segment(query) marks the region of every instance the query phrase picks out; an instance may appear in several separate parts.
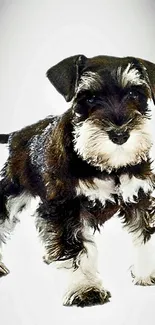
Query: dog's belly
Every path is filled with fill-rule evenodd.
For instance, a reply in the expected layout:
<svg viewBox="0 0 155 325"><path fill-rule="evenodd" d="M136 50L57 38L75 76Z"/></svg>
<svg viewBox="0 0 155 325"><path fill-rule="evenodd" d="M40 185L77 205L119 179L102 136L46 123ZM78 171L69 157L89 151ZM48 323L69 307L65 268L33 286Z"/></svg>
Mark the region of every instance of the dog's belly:
<svg viewBox="0 0 155 325"><path fill-rule="evenodd" d="M103 180L96 178L95 177L91 183L87 181L79 180L79 183L76 189L77 193L78 196L83 195L90 201L94 201L99 200L103 207L104 206L105 206L107 202L115 203L115 200L116 196L125 202L133 202L136 200L134 199L138 197L139 190L142 189L144 193L148 194L148 192L153 190L153 186L151 181L148 179L142 180L144 179L136 178L135 176L129 177L128 174L122 174L119 178L119 182L115 183L114 179L110 178Z"/></svg>

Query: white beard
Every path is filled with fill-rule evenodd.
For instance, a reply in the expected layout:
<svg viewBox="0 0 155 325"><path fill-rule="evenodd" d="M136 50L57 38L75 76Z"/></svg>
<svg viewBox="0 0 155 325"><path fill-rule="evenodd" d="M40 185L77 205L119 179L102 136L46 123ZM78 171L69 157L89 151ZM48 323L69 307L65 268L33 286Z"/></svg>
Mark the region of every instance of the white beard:
<svg viewBox="0 0 155 325"><path fill-rule="evenodd" d="M151 122L148 118L144 118L140 125L130 132L130 136L126 143L119 145L112 142L109 138L108 134L98 126L96 126L95 121L88 119L80 123L74 127L74 150L85 160L89 163L95 166L100 168L102 170L106 169L110 171L114 168L117 168L129 165L133 165L141 162L142 159L146 160L146 156L151 148L153 141L151 131ZM149 108L152 108L152 103L154 109L154 104L149 99Z"/></svg>

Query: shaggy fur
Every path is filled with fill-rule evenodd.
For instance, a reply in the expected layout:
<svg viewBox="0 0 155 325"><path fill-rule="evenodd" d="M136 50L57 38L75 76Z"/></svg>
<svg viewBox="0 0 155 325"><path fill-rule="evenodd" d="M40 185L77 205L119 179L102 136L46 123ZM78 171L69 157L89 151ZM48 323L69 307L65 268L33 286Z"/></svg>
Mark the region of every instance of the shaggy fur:
<svg viewBox="0 0 155 325"><path fill-rule="evenodd" d="M31 197L39 197L40 201L36 213L36 225L46 250L44 260L48 263L55 261L69 261L73 280L69 284L64 297L64 305L71 305L86 306L106 303L109 299L110 293L103 288L102 282L98 277L98 272L95 259L97 253L90 230L96 230L115 214L122 219L128 231L140 240L137 245L146 245L155 231L154 219L155 207L155 201L152 194L155 186L155 178L153 173L150 152L152 145L152 135L150 130L152 114L154 109L155 79L155 65L147 61L130 57L120 58L100 56L89 59L82 55L77 55L64 60L48 70L47 77L67 101L71 101L70 108L60 116L50 116L37 123L7 135L0 135L0 143L8 142L9 150L9 157L1 173L0 192L0 242L5 242L7 232L14 228L18 213L25 208ZM154 279L151 272L144 278L136 282L149 285ZM8 270L1 261L0 269L1 274L7 274Z"/></svg>

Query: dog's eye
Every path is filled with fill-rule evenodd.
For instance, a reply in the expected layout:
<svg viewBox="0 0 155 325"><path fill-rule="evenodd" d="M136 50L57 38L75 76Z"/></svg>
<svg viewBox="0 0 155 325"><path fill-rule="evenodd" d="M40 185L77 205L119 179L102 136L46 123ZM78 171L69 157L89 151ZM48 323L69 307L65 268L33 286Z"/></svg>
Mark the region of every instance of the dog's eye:
<svg viewBox="0 0 155 325"><path fill-rule="evenodd" d="M89 97L85 100L90 104L96 103L95 102L97 98L95 95L93 95Z"/></svg>
<svg viewBox="0 0 155 325"><path fill-rule="evenodd" d="M135 100L139 98L140 94L138 91L134 90L130 90L128 94L128 97Z"/></svg>

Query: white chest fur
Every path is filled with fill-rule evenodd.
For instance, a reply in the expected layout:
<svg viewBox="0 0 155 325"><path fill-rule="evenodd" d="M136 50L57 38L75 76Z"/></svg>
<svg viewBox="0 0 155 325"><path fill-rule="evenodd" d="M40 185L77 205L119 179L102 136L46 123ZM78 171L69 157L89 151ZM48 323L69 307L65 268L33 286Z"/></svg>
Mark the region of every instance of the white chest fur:
<svg viewBox="0 0 155 325"><path fill-rule="evenodd" d="M129 176L126 174L120 176L120 180L119 193L122 197L125 203L126 202L134 202L134 197L137 197L139 189L141 188L144 192L144 193L148 193L150 190L151 192L153 191L153 187L152 183L149 179L145 180L140 179L133 176L130 179Z"/></svg>
<svg viewBox="0 0 155 325"><path fill-rule="evenodd" d="M120 184L116 186L114 180L110 178L103 180L96 178L93 179L93 184L79 180L79 183L76 189L77 193L77 195L82 195L86 196L89 200L94 201L98 199L104 206L107 200L108 201L114 202L113 194L115 194L122 197L124 202L134 202L134 197L137 197L139 189L142 188L145 193L148 193L149 191L153 191L153 187L151 181L147 180L143 180L135 177L136 176L129 177L128 174L124 174L119 177Z"/></svg>
<svg viewBox="0 0 155 325"><path fill-rule="evenodd" d="M94 201L97 199L104 205L106 201L106 200L113 201L113 197L112 194L115 194L115 185L113 179L101 180L97 178L94 178L93 180L93 184L79 180L79 184L77 188L77 195L83 195L87 197L89 198L87 199Z"/></svg>

